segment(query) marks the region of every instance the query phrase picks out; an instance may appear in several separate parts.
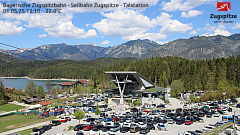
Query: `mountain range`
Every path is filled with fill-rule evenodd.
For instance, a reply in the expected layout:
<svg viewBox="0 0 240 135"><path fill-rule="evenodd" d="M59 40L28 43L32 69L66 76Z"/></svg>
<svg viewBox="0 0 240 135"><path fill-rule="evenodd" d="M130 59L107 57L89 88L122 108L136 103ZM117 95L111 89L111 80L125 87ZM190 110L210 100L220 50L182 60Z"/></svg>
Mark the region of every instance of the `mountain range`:
<svg viewBox="0 0 240 135"><path fill-rule="evenodd" d="M230 36L223 36L219 35L215 36L198 36L192 37L188 39L179 39L169 42L165 44L161 45L153 41L147 39L141 40L132 40L117 46L109 47L101 47L95 44L83 44L69 45L64 43L58 44L43 45L38 47L32 48L21 48L14 50L8 50L4 52L8 54L22 59L47 60L58 59L81 60L88 60L105 57L123 58L125 57L146 58L158 56L166 57L167 56L175 56L182 57L190 59L210 59L214 58L227 57L231 55L236 56L240 54L240 34L234 34Z"/></svg>

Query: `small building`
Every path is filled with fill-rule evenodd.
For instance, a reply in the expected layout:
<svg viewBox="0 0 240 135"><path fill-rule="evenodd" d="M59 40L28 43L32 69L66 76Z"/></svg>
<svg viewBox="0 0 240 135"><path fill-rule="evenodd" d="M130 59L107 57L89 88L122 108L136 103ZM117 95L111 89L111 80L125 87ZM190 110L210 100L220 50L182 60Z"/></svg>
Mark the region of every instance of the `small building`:
<svg viewBox="0 0 240 135"><path fill-rule="evenodd" d="M41 102L36 104L40 104L42 106L46 106L52 104L52 102L48 101L44 101L46 102Z"/></svg>
<svg viewBox="0 0 240 135"><path fill-rule="evenodd" d="M63 90L67 90L68 89L71 87L75 88L74 89L78 88L76 87L79 86L79 85L83 87L88 86L89 86L90 82L88 80L83 79L73 82L62 82L62 84L61 85Z"/></svg>

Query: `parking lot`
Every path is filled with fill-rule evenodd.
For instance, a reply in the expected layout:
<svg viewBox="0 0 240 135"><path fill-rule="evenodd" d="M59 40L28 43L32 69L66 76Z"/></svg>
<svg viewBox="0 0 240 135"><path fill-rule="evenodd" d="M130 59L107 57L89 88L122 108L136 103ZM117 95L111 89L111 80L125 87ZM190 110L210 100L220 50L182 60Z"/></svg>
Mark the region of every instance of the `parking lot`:
<svg viewBox="0 0 240 135"><path fill-rule="evenodd" d="M171 124L165 123L166 131L162 131L158 130L156 124L155 126L156 130L151 130L148 134L150 135L159 134L176 135L180 133L183 133L187 131L192 130L190 131L198 130L202 129L205 125L211 124L215 124L217 122L222 121L222 115L219 116L221 117L215 117L207 118L206 116L202 117L203 121L201 122L192 122L194 123L190 125L186 125L182 124L183 125ZM63 134L70 135L74 135L78 132L76 131L63 131L66 130L70 126L74 126L78 124L79 121L75 119L73 119L69 122L63 123L61 125L54 127L50 130L44 133L44 135L53 135L61 133ZM227 112L227 110L225 115L233 115L233 114L235 110L236 115L239 115L240 113L240 108L237 108L233 107L232 110L233 108L232 112ZM95 133L97 135L101 132L102 133L104 132L100 131L95 131L89 130L91 131L86 131L80 130L85 134L87 135ZM116 131L118 132L113 132L117 135L124 134L139 134L139 132L135 133L129 133L131 132L124 133L120 133L120 131ZM80 124L88 124L90 123L82 120L81 120ZM91 113L88 113L94 118L96 118L95 114ZM105 125L105 122L102 122L103 125ZM109 122L112 124L113 126L113 122ZM105 132L105 134L108 134L108 132ZM123 124L121 123L120 123L121 125ZM121 112L124 113L126 112ZM109 111L108 113L110 113Z"/></svg>

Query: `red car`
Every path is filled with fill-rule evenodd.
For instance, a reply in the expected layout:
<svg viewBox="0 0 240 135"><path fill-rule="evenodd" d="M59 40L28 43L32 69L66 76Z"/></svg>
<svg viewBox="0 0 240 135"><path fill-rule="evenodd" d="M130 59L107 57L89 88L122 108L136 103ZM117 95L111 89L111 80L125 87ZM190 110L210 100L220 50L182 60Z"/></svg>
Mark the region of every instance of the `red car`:
<svg viewBox="0 0 240 135"><path fill-rule="evenodd" d="M61 122L64 122L71 121L71 118L69 117L62 117L61 120Z"/></svg>
<svg viewBox="0 0 240 135"><path fill-rule="evenodd" d="M217 111L221 111L221 107L219 107L218 106Z"/></svg>
<svg viewBox="0 0 240 135"><path fill-rule="evenodd" d="M94 125L92 124L88 125L87 125L83 127L83 129L84 131L88 131L92 129Z"/></svg>
<svg viewBox="0 0 240 135"><path fill-rule="evenodd" d="M185 123L185 125L189 125L193 124L193 121L189 120L186 120Z"/></svg>
<svg viewBox="0 0 240 135"><path fill-rule="evenodd" d="M114 117L112 120L112 122L116 122L120 120L118 117Z"/></svg>
<svg viewBox="0 0 240 135"><path fill-rule="evenodd" d="M145 110L143 112L149 113L151 111Z"/></svg>

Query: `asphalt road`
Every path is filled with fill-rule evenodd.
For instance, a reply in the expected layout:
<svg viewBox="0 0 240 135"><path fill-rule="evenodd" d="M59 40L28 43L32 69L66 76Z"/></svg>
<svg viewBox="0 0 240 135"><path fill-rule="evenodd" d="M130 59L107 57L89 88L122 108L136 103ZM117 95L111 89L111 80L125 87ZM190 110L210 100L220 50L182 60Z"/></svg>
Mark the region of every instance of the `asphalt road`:
<svg viewBox="0 0 240 135"><path fill-rule="evenodd" d="M167 131L157 131L153 130L149 133L147 134L150 135L162 134L167 135L177 135L178 133L182 133L186 131L193 130L191 131L195 130L200 129L204 127L204 125L210 124L214 124L217 122L222 120L222 119L221 115L220 117L216 117L208 118L205 117L203 118L204 122L202 123L197 122L192 124L193 125L183 125L169 124L165 124L166 128L167 126ZM62 133L68 135L75 135L76 133L76 131L64 131L62 130L67 129L67 127L71 125L73 126L78 124L78 120L75 120L75 119L68 123L64 123L59 126L55 127L54 127L50 130L44 133L44 135L54 135L58 133ZM228 115L232 115L236 110L236 115L240 115L240 108L233 108L233 112L228 112ZM115 135L120 135L126 134L124 135L131 134L140 134L138 133L129 133L131 132L125 133L120 133L119 131L115 133L117 134ZM89 135L90 132L95 132L93 131L84 131L83 130L84 134ZM95 134L98 135L99 132L102 132L100 131L96 131ZM82 124L88 122L82 121L81 121ZM104 122L103 123L104 125Z"/></svg>

